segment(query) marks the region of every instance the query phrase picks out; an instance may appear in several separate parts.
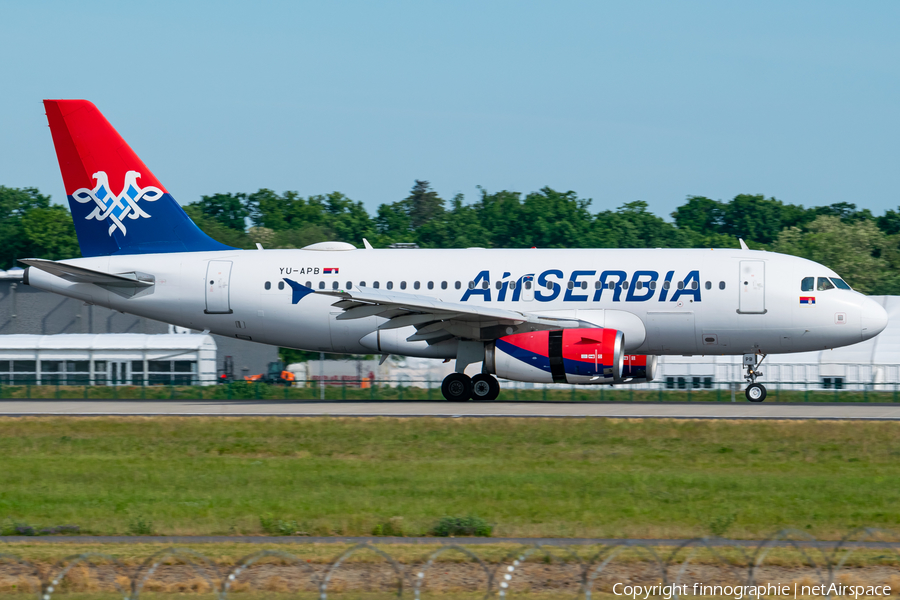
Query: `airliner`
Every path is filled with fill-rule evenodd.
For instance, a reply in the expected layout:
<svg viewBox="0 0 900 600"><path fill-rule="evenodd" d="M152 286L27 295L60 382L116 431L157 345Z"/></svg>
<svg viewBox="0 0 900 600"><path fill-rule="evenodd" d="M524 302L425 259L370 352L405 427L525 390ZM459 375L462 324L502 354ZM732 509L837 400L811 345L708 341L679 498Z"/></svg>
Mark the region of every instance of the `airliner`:
<svg viewBox="0 0 900 600"><path fill-rule="evenodd" d="M84 100L44 100L44 104L83 258L58 261L25 258L25 284L93 304L175 325L256 342L313 351L407 356L455 360L455 370L441 384L448 401L495 400L500 392L499 379L552 384L623 385L653 381L659 355L743 355L747 399L758 403L767 397L759 366L767 355L834 348L870 339L886 328L887 314L880 304L853 289L833 270L804 258L748 249L742 240L740 249L376 249L363 239L363 249L345 242L320 242L301 249L237 249L215 241L198 228L160 182L92 103ZM481 372L469 377L465 367L481 364Z"/></svg>

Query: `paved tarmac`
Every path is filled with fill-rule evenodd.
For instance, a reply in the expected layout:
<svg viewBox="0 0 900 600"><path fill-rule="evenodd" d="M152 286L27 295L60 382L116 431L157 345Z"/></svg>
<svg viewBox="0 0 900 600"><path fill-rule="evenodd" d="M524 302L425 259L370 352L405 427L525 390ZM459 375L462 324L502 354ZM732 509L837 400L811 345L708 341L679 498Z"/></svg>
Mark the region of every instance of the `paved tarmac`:
<svg viewBox="0 0 900 600"><path fill-rule="evenodd" d="M831 420L900 420L900 404L786 403L695 403L541 402L476 402L454 403L442 401L370 401L292 402L243 400L220 401L201 400L0 400L0 416L271 416L414 417L551 417L574 418L593 417L626 418L729 419L808 419Z"/></svg>

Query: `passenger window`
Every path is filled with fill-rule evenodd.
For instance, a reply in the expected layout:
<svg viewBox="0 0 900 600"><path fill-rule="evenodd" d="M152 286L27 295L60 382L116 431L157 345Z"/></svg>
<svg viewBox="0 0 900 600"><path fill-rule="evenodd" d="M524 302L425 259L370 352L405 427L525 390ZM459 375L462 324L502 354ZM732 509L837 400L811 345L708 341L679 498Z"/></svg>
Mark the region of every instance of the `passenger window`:
<svg viewBox="0 0 900 600"><path fill-rule="evenodd" d="M839 278L832 277L831 280L839 289L850 290L852 289L845 281Z"/></svg>
<svg viewBox="0 0 900 600"><path fill-rule="evenodd" d="M470 290L474 290L475 289L475 285L474 281L470 281L468 285L468 287Z"/></svg>
<svg viewBox="0 0 900 600"><path fill-rule="evenodd" d="M725 282L724 281L720 281L719 284L719 288L720 290L724 290L726 286Z"/></svg>
<svg viewBox="0 0 900 600"><path fill-rule="evenodd" d="M324 290L325 288L325 283L324 281L320 281L319 284L319 288L320 290Z"/></svg>
<svg viewBox="0 0 900 600"><path fill-rule="evenodd" d="M364 287L366 286L366 282L365 281L362 281L358 283L360 287Z"/></svg>
<svg viewBox="0 0 900 600"><path fill-rule="evenodd" d="M801 282L801 291L813 291L814 287L814 277L804 277Z"/></svg>
<svg viewBox="0 0 900 600"><path fill-rule="evenodd" d="M574 283L573 281L569 281L567 284L567 288L570 290L574 289Z"/></svg>
<svg viewBox="0 0 900 600"><path fill-rule="evenodd" d="M819 277L818 280L817 291L825 291L831 289L835 287L828 278L824 277Z"/></svg>
<svg viewBox="0 0 900 600"><path fill-rule="evenodd" d="M581 289L586 290L587 288L587 282L585 281L583 282L581 282Z"/></svg>
<svg viewBox="0 0 900 600"><path fill-rule="evenodd" d="M663 285L663 289L667 290L670 289L670 281L664 281Z"/></svg>
<svg viewBox="0 0 900 600"><path fill-rule="evenodd" d="M312 288L312 282L308 281L307 280L306 284L305 284L307 288Z"/></svg>
<svg viewBox="0 0 900 600"><path fill-rule="evenodd" d="M657 287L657 283L656 281L652 281L648 283L651 290L655 290Z"/></svg>
<svg viewBox="0 0 900 600"><path fill-rule="evenodd" d="M285 285L283 281L279 282L278 283L278 288L279 290L283 290L285 286Z"/></svg>
<svg viewBox="0 0 900 600"><path fill-rule="evenodd" d="M421 282L418 281L414 282L414 289L418 290L419 288L420 290L420 283Z"/></svg>
<svg viewBox="0 0 900 600"><path fill-rule="evenodd" d="M392 281L388 281L386 285L387 289L390 290L393 288L393 284Z"/></svg>
<svg viewBox="0 0 900 600"><path fill-rule="evenodd" d="M429 281L427 285L427 287L429 290L434 289L434 283L435 282Z"/></svg>
<svg viewBox="0 0 900 600"><path fill-rule="evenodd" d="M696 290L700 289L699 288L699 282L697 281L693 281L691 285L691 289Z"/></svg>
<svg viewBox="0 0 900 600"><path fill-rule="evenodd" d="M682 290L684 289L685 285L683 281L679 281L677 284L677 289Z"/></svg>
<svg viewBox="0 0 900 600"><path fill-rule="evenodd" d="M486 280L482 282L482 289L488 289L490 286L489 281Z"/></svg>
<svg viewBox="0 0 900 600"><path fill-rule="evenodd" d="M496 289L499 290L502 288L502 283L501 281L497 281L495 285Z"/></svg>
<svg viewBox="0 0 900 600"><path fill-rule="evenodd" d="M332 285L332 289L336 291L339 287L339 285L338 281L334 281Z"/></svg>
<svg viewBox="0 0 900 600"><path fill-rule="evenodd" d="M598 280L598 281L595 282L595 289L601 289L602 287L602 282Z"/></svg>
<svg viewBox="0 0 900 600"><path fill-rule="evenodd" d="M705 289L707 290L711 290L712 286L712 284L710 281L706 281L708 282L705 282Z"/></svg>
<svg viewBox="0 0 900 600"><path fill-rule="evenodd" d="M461 283L460 281L456 281L455 284L455 289L459 290L460 288L461 290Z"/></svg>
<svg viewBox="0 0 900 600"><path fill-rule="evenodd" d="M407 285L405 281L401 281L400 284L400 289L405 290L407 286Z"/></svg>
<svg viewBox="0 0 900 600"><path fill-rule="evenodd" d="M516 282L514 281L510 281L509 285L509 289L511 290L515 290L516 288Z"/></svg>
<svg viewBox="0 0 900 600"><path fill-rule="evenodd" d="M443 281L441 284L441 289L442 289L446 290L448 286L446 281Z"/></svg>
<svg viewBox="0 0 900 600"><path fill-rule="evenodd" d="M525 289L528 290L532 289L532 281L526 281L525 284Z"/></svg>
<svg viewBox="0 0 900 600"><path fill-rule="evenodd" d="M644 289L643 288L643 282L639 281L635 282L635 289L640 290Z"/></svg>
<svg viewBox="0 0 900 600"><path fill-rule="evenodd" d="M347 281L349 282L346 283L346 288L349 289L347 290L352 289L352 282Z"/></svg>
<svg viewBox="0 0 900 600"><path fill-rule="evenodd" d="M271 282L267 281L266 281L264 285L264 287L266 290L270 290L271 288Z"/></svg>
<svg viewBox="0 0 900 600"><path fill-rule="evenodd" d="M373 286L375 289L379 289L380 288L380 284L378 281L374 281L376 282L373 282Z"/></svg>
<svg viewBox="0 0 900 600"><path fill-rule="evenodd" d="M627 280L622 282L622 289L623 289L627 290L629 286L629 282Z"/></svg>
<svg viewBox="0 0 900 600"><path fill-rule="evenodd" d="M553 282L549 281L547 281L545 285L546 289L551 290L552 290L554 286Z"/></svg>

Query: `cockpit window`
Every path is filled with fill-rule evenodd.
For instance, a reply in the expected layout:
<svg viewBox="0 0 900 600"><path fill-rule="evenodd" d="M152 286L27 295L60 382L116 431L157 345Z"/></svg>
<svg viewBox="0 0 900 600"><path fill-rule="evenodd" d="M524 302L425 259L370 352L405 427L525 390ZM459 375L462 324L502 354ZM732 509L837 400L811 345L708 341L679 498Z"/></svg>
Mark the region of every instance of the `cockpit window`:
<svg viewBox="0 0 900 600"><path fill-rule="evenodd" d="M850 290L852 289L845 281L839 278L833 277L832 276L831 280L839 289Z"/></svg>
<svg viewBox="0 0 900 600"><path fill-rule="evenodd" d="M804 277L801 282L801 291L813 291L815 282L815 277Z"/></svg>
<svg viewBox="0 0 900 600"><path fill-rule="evenodd" d="M823 291L835 288L835 285L831 283L829 279L825 277L818 277L817 291Z"/></svg>

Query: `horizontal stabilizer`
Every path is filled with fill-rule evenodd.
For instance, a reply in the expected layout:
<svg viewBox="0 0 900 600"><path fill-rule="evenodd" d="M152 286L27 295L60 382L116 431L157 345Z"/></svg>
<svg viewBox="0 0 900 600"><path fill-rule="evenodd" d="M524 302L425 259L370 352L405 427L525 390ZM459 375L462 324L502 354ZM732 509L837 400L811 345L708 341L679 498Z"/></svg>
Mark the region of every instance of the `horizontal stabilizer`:
<svg viewBox="0 0 900 600"><path fill-rule="evenodd" d="M19 259L19 262L59 277L74 283L89 283L104 286L126 288L143 288L153 286L155 281L152 276L136 272L116 274L105 273L85 268L54 261L39 259Z"/></svg>

